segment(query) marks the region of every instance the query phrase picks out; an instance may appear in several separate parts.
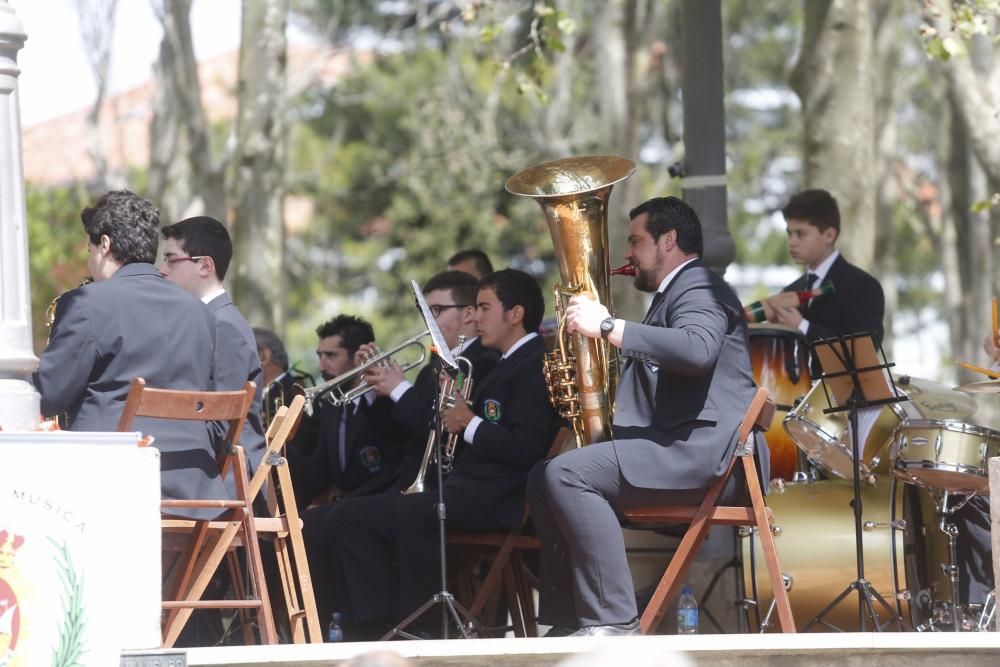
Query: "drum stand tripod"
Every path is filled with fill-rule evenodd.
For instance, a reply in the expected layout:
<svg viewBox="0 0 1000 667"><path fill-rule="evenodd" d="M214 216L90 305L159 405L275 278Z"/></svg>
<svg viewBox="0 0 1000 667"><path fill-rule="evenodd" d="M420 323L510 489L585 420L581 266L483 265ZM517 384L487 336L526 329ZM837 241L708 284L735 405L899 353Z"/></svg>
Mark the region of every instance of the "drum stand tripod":
<svg viewBox="0 0 1000 667"><path fill-rule="evenodd" d="M947 562L939 566L948 577L951 593L950 610L932 614L929 620L916 628L917 631L936 630L935 623L949 616L952 624L952 631L959 632L965 629L960 612L962 608L959 602L959 573L956 542L960 531L958 525L951 520L955 512L972 500L975 494L967 495L956 504L949 508L949 497L952 493L944 490L939 500L935 493L935 501L940 518L938 530L946 536L948 541ZM992 617L995 601L992 592L985 603L977 625L977 629L989 622L987 619Z"/></svg>
<svg viewBox="0 0 1000 667"><path fill-rule="evenodd" d="M850 424L853 462L853 505L857 577L805 627L804 631L821 624L838 631L843 631L824 618L855 590L858 594L859 631L866 632L866 619L871 619L873 631L880 632L884 626L894 621L901 632L904 628L904 620L864 576L863 534L858 409L908 400L899 394L888 370L893 364L886 363L882 348L875 349L875 343L870 334L852 334L814 342L814 352L819 358L824 371L820 376L829 397L829 388L833 387L838 406L827 409L825 413L848 411ZM889 615L885 622L880 622L875 602L879 603ZM872 395L872 400L865 400L868 392Z"/></svg>

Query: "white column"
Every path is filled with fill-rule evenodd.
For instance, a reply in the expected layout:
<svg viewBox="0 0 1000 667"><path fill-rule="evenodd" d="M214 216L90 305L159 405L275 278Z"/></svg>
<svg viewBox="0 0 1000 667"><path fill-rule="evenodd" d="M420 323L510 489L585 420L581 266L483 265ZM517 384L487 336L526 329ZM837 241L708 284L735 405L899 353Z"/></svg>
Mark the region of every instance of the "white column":
<svg viewBox="0 0 1000 667"><path fill-rule="evenodd" d="M32 349L31 307L28 271L27 239L20 128L17 54L24 44L26 36L21 23L6 0L0 0L0 428L6 431L32 429L39 420L39 397L28 380L38 361Z"/></svg>

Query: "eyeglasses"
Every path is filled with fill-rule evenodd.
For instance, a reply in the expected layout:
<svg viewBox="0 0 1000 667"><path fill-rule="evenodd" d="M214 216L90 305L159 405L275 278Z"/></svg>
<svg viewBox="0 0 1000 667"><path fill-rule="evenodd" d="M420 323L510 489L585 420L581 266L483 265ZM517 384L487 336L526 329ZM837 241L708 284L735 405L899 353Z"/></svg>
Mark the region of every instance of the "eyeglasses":
<svg viewBox="0 0 1000 667"><path fill-rule="evenodd" d="M191 261L196 262L201 260L207 256L183 256L181 257L164 257L164 261L169 265L172 266L178 262L185 261Z"/></svg>
<svg viewBox="0 0 1000 667"><path fill-rule="evenodd" d="M469 307L469 304L451 304L449 305L429 305L428 307L430 311L435 318L439 317L443 311L453 308L464 308Z"/></svg>

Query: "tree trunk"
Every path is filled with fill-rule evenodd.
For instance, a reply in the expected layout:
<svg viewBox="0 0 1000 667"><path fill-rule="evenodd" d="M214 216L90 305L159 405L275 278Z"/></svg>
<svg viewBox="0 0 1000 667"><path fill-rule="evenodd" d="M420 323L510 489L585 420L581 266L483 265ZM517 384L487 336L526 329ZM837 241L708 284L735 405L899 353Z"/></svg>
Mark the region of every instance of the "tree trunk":
<svg viewBox="0 0 1000 667"><path fill-rule="evenodd" d="M896 203L900 198L893 172L897 157L897 132L895 106L898 69L900 58L899 1L894 0L877 4L874 35L876 89L875 108L877 189L876 194L876 232L874 273L882 285L885 297L885 312L883 320L886 331L891 333L883 341L884 351L889 358L893 358L893 325L898 303L895 220Z"/></svg>
<svg viewBox="0 0 1000 667"><path fill-rule="evenodd" d="M283 328L285 299L283 202L287 144L285 97L286 73L286 48L285 29L288 12L288 0L244 1L243 7L239 81L239 115L237 121L233 187L235 218L232 227L234 250L232 285L233 297L248 320L256 326L265 326L280 332Z"/></svg>
<svg viewBox="0 0 1000 667"><path fill-rule="evenodd" d="M76 9L81 30L81 36L96 89L96 94L92 109L87 117L90 134L90 154L95 167L94 186L97 191L108 190L109 180L107 158L101 128L101 113L108 87L117 0L77 0Z"/></svg>
<svg viewBox="0 0 1000 667"><path fill-rule="evenodd" d="M965 125L970 146L994 186L1000 186L1000 98L996 88L990 88L986 83L991 77L981 77L967 54L954 54L942 65L957 112ZM952 29L952 9L951 0L926 0L924 17L934 28L940 37L960 40Z"/></svg>
<svg viewBox="0 0 1000 667"><path fill-rule="evenodd" d="M838 200L843 223L842 233L838 245L850 261L866 269L873 266L875 241L874 95L872 65L873 43L871 5L867 0L809 0L804 3L804 31L801 48L791 73L791 85L801 99L805 134L804 155L807 187L828 189Z"/></svg>

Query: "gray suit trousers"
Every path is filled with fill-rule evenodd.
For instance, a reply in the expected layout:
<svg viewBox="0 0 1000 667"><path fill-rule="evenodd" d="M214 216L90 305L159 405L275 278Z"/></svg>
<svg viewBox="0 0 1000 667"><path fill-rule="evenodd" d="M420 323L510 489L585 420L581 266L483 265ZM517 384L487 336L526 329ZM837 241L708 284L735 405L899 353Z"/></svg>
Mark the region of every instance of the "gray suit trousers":
<svg viewBox="0 0 1000 667"><path fill-rule="evenodd" d="M633 487L623 478L612 442L602 442L567 452L533 467L528 480L528 498L532 520L542 544L539 619L542 624L567 627L627 623L638 615L634 588L628 564L621 526L624 510L657 504L694 505L702 500L706 490L668 490ZM722 504L745 502L745 484L742 468L737 466L723 494Z"/></svg>

